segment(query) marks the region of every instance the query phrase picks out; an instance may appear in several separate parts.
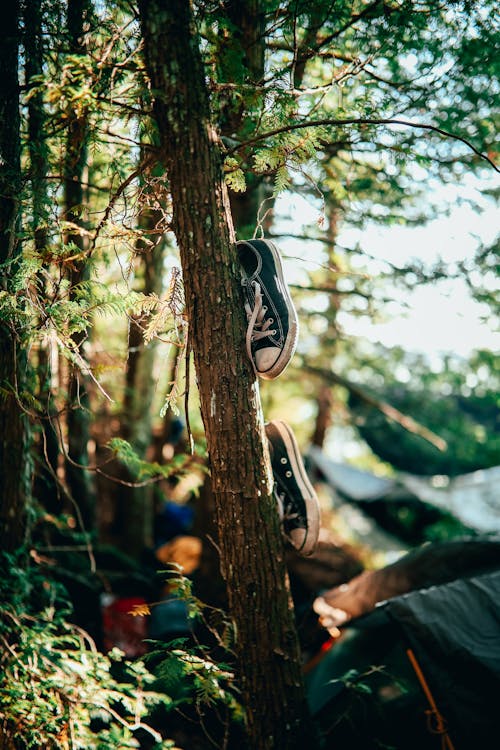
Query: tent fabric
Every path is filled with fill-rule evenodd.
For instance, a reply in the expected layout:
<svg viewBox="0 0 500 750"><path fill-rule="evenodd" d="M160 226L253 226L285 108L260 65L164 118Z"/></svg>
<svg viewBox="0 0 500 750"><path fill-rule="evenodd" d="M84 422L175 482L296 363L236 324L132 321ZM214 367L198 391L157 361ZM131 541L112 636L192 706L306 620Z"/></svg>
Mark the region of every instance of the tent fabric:
<svg viewBox="0 0 500 750"><path fill-rule="evenodd" d="M383 478L348 465L332 461L316 446L310 446L308 453L308 459L322 472L329 484L344 496L356 501L369 501L387 497L396 486L396 482L392 479Z"/></svg>
<svg viewBox="0 0 500 750"><path fill-rule="evenodd" d="M463 523L479 532L500 532L500 500L498 490L500 479L500 465L451 478L438 476L428 479L407 474L400 474L399 478L409 492L414 493L419 499L451 513Z"/></svg>
<svg viewBox="0 0 500 750"><path fill-rule="evenodd" d="M498 699L500 688L500 570L479 576L457 580L442 586L412 592L386 602L384 608L391 618L401 626L407 641L413 649L421 666L441 712L447 721L450 734L457 750L466 750L489 746L489 738L498 732Z"/></svg>
<svg viewBox="0 0 500 750"><path fill-rule="evenodd" d="M319 728L323 750L338 750L342 748L373 750L388 748L392 750L442 750L441 738L428 732L426 717L427 704L405 653L405 646L399 626L382 611L376 611L356 622L356 628L348 627L342 637L325 655L313 671L306 675L307 695L311 712Z"/></svg>
<svg viewBox="0 0 500 750"><path fill-rule="evenodd" d="M498 491L498 486L500 479L500 465L454 477L442 476L423 477L401 472L394 478L381 477L345 464L332 461L316 446L310 446L307 457L310 465L320 471L330 486L342 497L355 503L368 503L379 500L397 501L406 500L421 501L452 514L466 526L480 533L500 533L500 497Z"/></svg>
<svg viewBox="0 0 500 750"><path fill-rule="evenodd" d="M348 583L323 592L321 596L326 605L337 611L329 613L333 624L338 625L353 617L357 617L372 610L377 603L416 590L426 589L433 585L443 584L460 578L476 576L500 567L500 536L464 537L437 543L426 543L412 550L393 563L376 570L366 570L350 579ZM333 622L335 615L342 617L338 622Z"/></svg>
<svg viewBox="0 0 500 750"><path fill-rule="evenodd" d="M394 676L392 687L401 680L410 692L390 703L381 707L389 712L385 724L370 724L364 718L350 731L362 734L363 739L386 732L386 739L398 750L428 750L440 747L440 738L427 730L427 713L430 708L406 655L406 649L412 648L439 710L444 719L455 750L475 750L492 747L491 738L498 736L500 681L500 565L489 571L402 594L379 604L370 612L350 621L342 628L343 634L308 677L308 698L312 713L330 727L341 711L341 677L351 669L363 672L375 665L382 665L384 673ZM379 696L387 686L382 685L381 692L374 691L372 698L381 708ZM335 731L331 734L332 748L339 738Z"/></svg>
<svg viewBox="0 0 500 750"><path fill-rule="evenodd" d="M457 580L443 586L416 591L388 601L385 606L388 612L402 627L408 639L427 646L435 654L439 653L451 661L457 657L466 668L478 667L500 680L500 570L474 578Z"/></svg>

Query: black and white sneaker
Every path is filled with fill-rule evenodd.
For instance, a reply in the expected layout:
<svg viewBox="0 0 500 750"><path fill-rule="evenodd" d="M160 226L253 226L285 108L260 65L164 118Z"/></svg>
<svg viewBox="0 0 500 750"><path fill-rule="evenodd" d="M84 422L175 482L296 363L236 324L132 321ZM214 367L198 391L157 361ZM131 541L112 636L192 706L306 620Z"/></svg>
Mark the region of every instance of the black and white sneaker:
<svg viewBox="0 0 500 750"><path fill-rule="evenodd" d="M284 370L293 356L296 346L298 334L298 322L296 312L284 279L280 254L273 242L261 239L252 239L237 242L237 250L241 267L242 279L245 295L245 306L248 322L246 341L246 348L257 375L264 379L270 380L278 377Z"/></svg>
<svg viewBox="0 0 500 750"><path fill-rule="evenodd" d="M269 448L275 484L275 491L284 532L297 551L303 555L310 555L315 549L320 529L320 508L318 499L306 473L295 437L289 426L283 421L276 420L266 423L265 429L269 444Z"/></svg>

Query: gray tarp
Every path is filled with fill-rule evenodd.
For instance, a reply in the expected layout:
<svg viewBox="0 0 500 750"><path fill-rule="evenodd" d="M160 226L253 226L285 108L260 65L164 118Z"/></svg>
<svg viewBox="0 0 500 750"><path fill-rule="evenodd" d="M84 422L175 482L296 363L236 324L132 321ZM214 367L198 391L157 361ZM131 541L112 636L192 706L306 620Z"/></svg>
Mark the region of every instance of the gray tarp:
<svg viewBox="0 0 500 750"><path fill-rule="evenodd" d="M468 527L482 533L500 532L500 465L455 477L440 476L422 477L400 472L393 478L381 477L346 464L333 461L315 446L311 446L307 456L311 467L319 469L332 489L343 498L356 503L364 503L384 499L388 500L417 499L452 514Z"/></svg>

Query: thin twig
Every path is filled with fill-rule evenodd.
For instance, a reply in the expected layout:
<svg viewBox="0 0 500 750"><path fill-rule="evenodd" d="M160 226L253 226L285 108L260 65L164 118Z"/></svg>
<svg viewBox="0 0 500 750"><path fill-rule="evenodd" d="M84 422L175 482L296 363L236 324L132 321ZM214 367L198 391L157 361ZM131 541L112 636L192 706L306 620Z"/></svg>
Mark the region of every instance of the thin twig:
<svg viewBox="0 0 500 750"><path fill-rule="evenodd" d="M96 229L88 254L90 256L95 248L97 240L102 229L108 220L112 210L116 202L130 184L150 165L154 162L155 156L152 154L148 154L141 162L137 168L123 181L115 192L111 197L103 216Z"/></svg>
<svg viewBox="0 0 500 750"><path fill-rule="evenodd" d="M184 407L186 426L186 430L191 453L193 456L194 452L194 441L189 418L189 402L190 380L190 363L191 347L189 331L188 331L186 336L185 367L185 386Z"/></svg>

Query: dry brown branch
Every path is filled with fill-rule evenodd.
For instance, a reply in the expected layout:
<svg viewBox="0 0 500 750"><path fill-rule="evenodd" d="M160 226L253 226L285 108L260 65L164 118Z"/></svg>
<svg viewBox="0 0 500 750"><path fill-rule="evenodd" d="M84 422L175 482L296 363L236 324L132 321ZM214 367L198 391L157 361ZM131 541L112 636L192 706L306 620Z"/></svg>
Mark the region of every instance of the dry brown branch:
<svg viewBox="0 0 500 750"><path fill-rule="evenodd" d="M383 413L387 418L401 426L408 431L421 437L442 451L446 450L447 444L445 440L409 416L404 414L397 409L386 402L373 396L361 387L353 383L332 371L303 364L303 368L312 374L319 376L328 383L339 385L345 388L352 394L361 400L365 403Z"/></svg>

